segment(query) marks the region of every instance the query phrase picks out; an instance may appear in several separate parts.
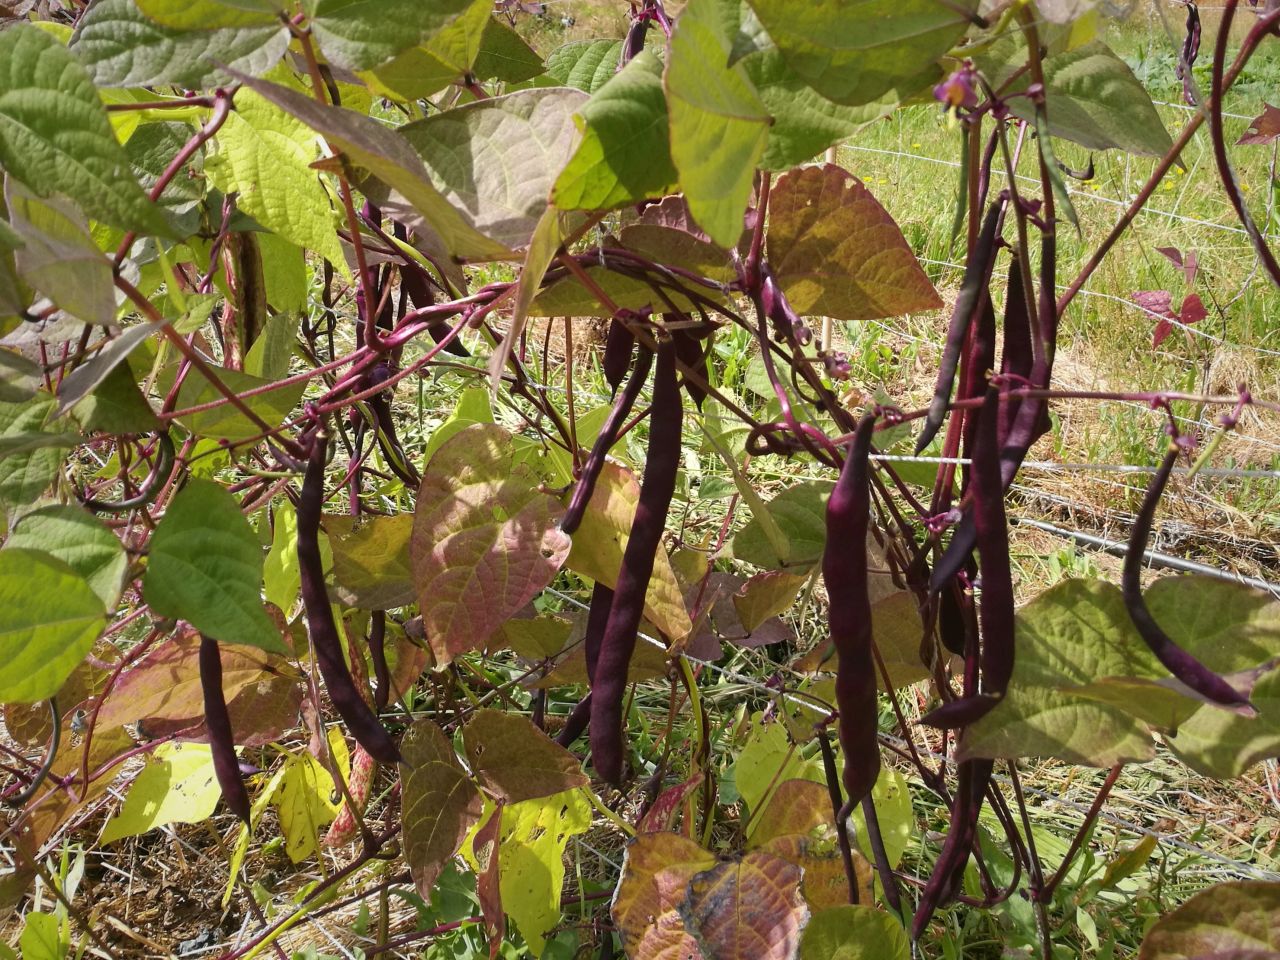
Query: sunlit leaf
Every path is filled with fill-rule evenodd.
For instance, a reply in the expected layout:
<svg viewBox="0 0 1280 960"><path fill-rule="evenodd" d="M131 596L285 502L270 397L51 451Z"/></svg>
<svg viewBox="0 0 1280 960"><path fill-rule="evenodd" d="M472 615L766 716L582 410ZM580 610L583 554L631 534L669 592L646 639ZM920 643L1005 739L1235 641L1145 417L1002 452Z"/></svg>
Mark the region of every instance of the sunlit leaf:
<svg viewBox="0 0 1280 960"><path fill-rule="evenodd" d="M566 566L578 574L611 587L616 584L624 550L629 537L639 493L639 485L633 473L615 462L605 462L580 526L574 535ZM659 547L645 600L645 618L669 639L679 640L688 634L692 626L679 586L664 547Z"/></svg>
<svg viewBox="0 0 1280 960"><path fill-rule="evenodd" d="M691 0L677 21L670 41L664 81L670 116L671 154L692 214L713 241L727 248L733 247L742 231L744 215L751 195L756 168L764 152L771 117L741 65L728 66L731 40L717 0Z"/></svg>
<svg viewBox="0 0 1280 960"><path fill-rule="evenodd" d="M820 561L826 538L825 504L833 485L826 480L801 482L789 485L767 503L768 513L783 533L788 547L788 556L780 558L761 520L754 517L734 535L733 550L735 558L769 570L805 571Z"/></svg>
<svg viewBox="0 0 1280 960"><path fill-rule="evenodd" d="M569 538L556 527L563 508L550 496L541 492L526 466L515 464L510 433L495 425L479 424L462 431L441 447L426 465L416 507L410 552L427 638L439 663L446 663L457 654L484 646L507 618L516 613L550 582L569 554Z"/></svg>
<svg viewBox="0 0 1280 960"><path fill-rule="evenodd" d="M860 180L832 163L795 170L780 176L770 196L770 226L767 250L778 280L796 312L848 320L868 320L939 308L943 304L893 220Z"/></svg>
<svg viewBox="0 0 1280 960"><path fill-rule="evenodd" d="M353 70L370 69L390 60L403 50L428 40L479 3L489 6L487 0L433 0L429 3L422 0L310 0L312 28L326 57L340 66Z"/></svg>
<svg viewBox="0 0 1280 960"><path fill-rule="evenodd" d="M91 647L107 623L102 600L85 579L63 561L40 551L17 548L0 550L0 702L31 703L54 695Z"/></svg>
<svg viewBox="0 0 1280 960"><path fill-rule="evenodd" d="M592 93L602 87L615 75L623 45L623 40L597 39L575 41L564 45L551 52L546 61L546 73L561 84Z"/></svg>
<svg viewBox="0 0 1280 960"><path fill-rule="evenodd" d="M288 757L284 766L284 773L274 800L285 840L285 850L292 862L298 863L319 852L320 830L335 820L341 809L341 795L333 777L318 759L306 750ZM349 778L350 768L348 750L340 728L330 728L327 736L328 744L339 773L345 779Z"/></svg>
<svg viewBox="0 0 1280 960"><path fill-rule="evenodd" d="M98 842L105 844L124 837L136 836L168 823L198 823L212 815L220 796L210 747L200 744L165 743L156 748L130 787L120 811L106 823Z"/></svg>
<svg viewBox="0 0 1280 960"><path fill-rule="evenodd" d="M688 886L693 877L715 865L716 857L692 841L673 833L642 833L628 844L622 875L612 906L612 917L621 937L626 954L633 959L667 957L701 957L696 939L686 930L680 910L688 895Z"/></svg>
<svg viewBox="0 0 1280 960"><path fill-rule="evenodd" d="M796 955L801 933L809 918L809 912L800 890L804 869L790 861L756 849L744 855L740 860L723 862L695 876L689 883L689 897L681 911L687 926L697 931L696 936L708 960L729 960L748 956L762 960L789 960Z"/></svg>
<svg viewBox="0 0 1280 960"><path fill-rule="evenodd" d="M369 610L382 610L402 607L414 602L416 594L411 567L409 545L413 527L413 516L404 514L397 516L368 516L358 519L342 517L325 517L324 524L333 553L333 575L338 595L346 605Z"/></svg>

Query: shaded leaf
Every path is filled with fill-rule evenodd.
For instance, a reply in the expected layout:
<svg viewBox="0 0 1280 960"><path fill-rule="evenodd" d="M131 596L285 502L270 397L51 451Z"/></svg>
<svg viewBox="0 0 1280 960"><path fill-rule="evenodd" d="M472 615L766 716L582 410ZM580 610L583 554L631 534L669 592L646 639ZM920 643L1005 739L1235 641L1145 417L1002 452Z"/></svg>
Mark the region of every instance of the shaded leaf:
<svg viewBox="0 0 1280 960"><path fill-rule="evenodd" d="M475 865L477 893L489 940L491 960L496 960L505 936L506 919L502 904L500 863L502 812L503 807L500 803L489 818L480 827L473 836L471 857Z"/></svg>
<svg viewBox="0 0 1280 960"><path fill-rule="evenodd" d="M572 548L565 563L567 567L582 576L612 588L616 585L625 546L629 538L639 492L639 484L631 471L612 461L606 461L580 525L572 539ZM660 547L655 559L654 568L645 599L645 618L670 640L677 641L686 636L692 627L674 571L664 547Z"/></svg>
<svg viewBox="0 0 1280 960"><path fill-rule="evenodd" d="M419 893L428 899L444 866L460 848L467 834L479 819L483 809L482 797L463 770L448 739L432 720L423 719L415 722L407 731L400 746L404 762L399 766L403 793L402 840L406 859Z"/></svg>
<svg viewBox="0 0 1280 960"><path fill-rule="evenodd" d="M370 610L385 610L406 606L414 602L416 597L410 558L410 543L414 518L408 514L394 516L367 516L360 518L332 516L323 519L333 555L333 576L338 596L345 605Z"/></svg>
<svg viewBox="0 0 1280 960"><path fill-rule="evenodd" d="M557 527L562 510L556 500L541 491L526 465L515 463L511 434L497 425L477 424L464 430L442 445L426 465L416 507L411 546L411 558L427 637L439 664L447 663L457 654L482 647L508 619L548 585L569 554L570 541Z"/></svg>
<svg viewBox="0 0 1280 960"><path fill-rule="evenodd" d="M171 502L151 538L143 590L146 601L157 615L188 620L197 630L223 642L247 644L278 653L287 653L279 631L264 609L260 595L264 554L233 496L211 480L190 480Z"/></svg>
<svg viewBox="0 0 1280 960"><path fill-rule="evenodd" d="M87 654L107 623L101 599L88 582L66 563L44 552L14 548L0 550L0 702L32 703L55 695L79 662Z"/></svg>
<svg viewBox="0 0 1280 960"><path fill-rule="evenodd" d="M57 198L41 200L11 176L5 179L5 198L14 230L24 242L14 255L16 268L22 279L71 316L85 323L109 324L114 321L116 309L115 292L111 263L94 242L83 214L64 200Z"/></svg>
<svg viewBox="0 0 1280 960"><path fill-rule="evenodd" d="M837 103L857 105L872 103L890 91L902 89L904 94L919 88L913 85L923 67L940 59L963 36L978 5L976 0L944 4L929 0L818 0L798 6L785 0L749 0L752 7L793 71L824 97Z"/></svg>
<svg viewBox="0 0 1280 960"><path fill-rule="evenodd" d="M102 845L121 838L140 835L159 826L171 823L198 823L212 815L221 794L214 771L212 755L209 746L198 744L163 743L151 754L141 772L129 787L125 800L118 813L107 821L99 840Z"/></svg>
<svg viewBox="0 0 1280 960"><path fill-rule="evenodd" d="M784 612L790 608L807 578L780 571L766 571L749 578L733 596L733 601L744 628L751 631L768 619Z"/></svg>
<svg viewBox="0 0 1280 960"><path fill-rule="evenodd" d="M261 388L269 388L243 399L245 406L271 427L281 425L285 418L297 405L306 387L305 383L287 384L272 388L272 381L227 368L213 367L213 372L223 384L238 394ZM214 408L182 416L179 421L196 435L237 442L255 439L263 433L262 428L230 403L224 402ZM183 382L178 393L178 408L185 409L223 400L223 394L198 371L192 371Z"/></svg>
<svg viewBox="0 0 1280 960"><path fill-rule="evenodd" d="M826 164L789 171L779 178L770 196L769 259L792 307L799 313L826 316L844 320L868 320L939 308L943 304L892 218L858 179L836 165Z"/></svg>
<svg viewBox="0 0 1280 960"><path fill-rule="evenodd" d="M197 727L190 735L194 740L208 738L203 728L204 708L198 660L200 637L190 630L158 645L120 676L111 694L100 707L98 722L110 727L145 720L149 730L180 730ZM257 648L238 644L219 643L219 655L223 672L223 691L237 744L254 745L270 741L297 723L302 694L297 672L285 659Z"/></svg>
<svg viewBox="0 0 1280 960"><path fill-rule="evenodd" d="M734 960L747 956L764 960L788 960L796 955L801 933L810 915L801 893L802 868L788 860L757 850L746 854L738 861L723 862L693 877L689 884L689 900L682 905L681 913L687 926L697 930L697 939L707 960Z"/></svg>
<svg viewBox="0 0 1280 960"><path fill-rule="evenodd" d="M486 21L479 51L473 66L473 73L481 82L493 80L510 83L516 83L534 78L545 72L542 58L520 37L518 33L499 18L488 16Z"/></svg>
<svg viewBox="0 0 1280 960"><path fill-rule="evenodd" d="M124 362L135 347L160 330L159 324L141 323L127 328L109 342L90 360L78 366L67 375L58 386L58 407L54 416L63 415L101 385L118 365ZM114 301L112 301L112 311L114 314Z"/></svg>
<svg viewBox="0 0 1280 960"><path fill-rule="evenodd" d="M1220 955L1234 956L1236 951L1261 951L1267 956L1280 952L1280 883L1261 881L1236 881L1216 885L1202 891L1162 918L1148 931L1139 951L1139 960L1181 960Z"/></svg>
<svg viewBox="0 0 1280 960"><path fill-rule="evenodd" d="M873 636L893 690L929 678L931 673L921 661L920 650L924 629L915 597L910 591L896 591L872 603ZM884 679L877 668L876 675L878 685L883 689Z"/></svg>
<svg viewBox="0 0 1280 960"><path fill-rule="evenodd" d="M18 403L0 403L0 505L26 505L36 500L49 486L58 474L66 449L74 445L77 439L74 435L46 433L43 428L55 405L53 398L41 393L29 400Z"/></svg>
<svg viewBox="0 0 1280 960"><path fill-rule="evenodd" d="M512 804L586 786L589 782L576 757L551 739L525 717L487 708L479 711L463 730L468 763L474 776L489 793L497 799Z"/></svg>
<svg viewBox="0 0 1280 960"><path fill-rule="evenodd" d="M677 21L670 40L664 81L670 118L671 155L692 214L713 241L728 249L735 245L742 231L744 215L752 192L755 173L768 136L770 116L741 64L728 66L731 42L717 0L691 0Z"/></svg>
<svg viewBox="0 0 1280 960"><path fill-rule="evenodd" d="M479 53L481 42L487 23L495 22L488 4L476 2L424 44L409 48L389 62L362 75L375 91L403 101L409 101L431 96L454 82L461 82Z"/></svg>
<svg viewBox="0 0 1280 960"><path fill-rule="evenodd" d="M769 570L805 571L820 561L826 540L825 503L833 486L829 481L806 481L788 486L767 504L768 513L784 534L789 548L787 557L779 556L761 521L754 517L734 535L733 552L735 558Z"/></svg>
<svg viewBox="0 0 1280 960"><path fill-rule="evenodd" d="M799 960L908 960L911 956L911 944L906 932L898 921L888 914L869 906L848 904L821 911L813 916L805 930L800 945Z"/></svg>
<svg viewBox="0 0 1280 960"><path fill-rule="evenodd" d="M1123 60L1101 41L1094 41L1045 59L1043 66L1048 127L1053 135L1095 150L1118 148L1131 153L1162 156L1173 144L1146 90ZM995 44L975 59L989 81L1006 96L1010 111L1023 120L1035 122L1035 106L1029 98L1015 95L1026 91L1030 79L1020 72L1027 62L1026 49L1020 38L1008 37Z"/></svg>

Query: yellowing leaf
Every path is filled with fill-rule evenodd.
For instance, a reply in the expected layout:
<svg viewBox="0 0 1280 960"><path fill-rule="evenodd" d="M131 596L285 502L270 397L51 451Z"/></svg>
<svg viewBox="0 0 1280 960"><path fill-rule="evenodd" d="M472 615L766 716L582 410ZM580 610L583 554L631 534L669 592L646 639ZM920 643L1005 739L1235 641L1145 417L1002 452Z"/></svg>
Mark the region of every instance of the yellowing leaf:
<svg viewBox="0 0 1280 960"><path fill-rule="evenodd" d="M821 315L843 320L867 320L938 308L943 304L894 221L861 181L833 163L797 169L780 176L770 195L770 225L767 248L770 262L792 307L801 315Z"/></svg>
<svg viewBox="0 0 1280 960"><path fill-rule="evenodd" d="M808 919L809 912L800 890L804 869L788 860L756 849L736 861L722 862L693 878L689 885L689 898L681 912L687 925L697 931L697 938L708 960L750 957L756 960L790 960L797 952L801 933Z"/></svg>
<svg viewBox="0 0 1280 960"><path fill-rule="evenodd" d="M789 739L785 725L781 722L761 723L757 713L752 719L753 729L734 766L734 782L740 795L750 811L755 811L781 784L794 779L805 779L825 784L825 776L820 762L804 759Z"/></svg>
<svg viewBox="0 0 1280 960"><path fill-rule="evenodd" d="M360 519L333 516L325 518L324 524L333 553L333 575L338 596L347 605L369 610L386 610L414 603L415 593L410 564L409 543L413 525L413 516L403 514L396 516L370 516Z"/></svg>
<svg viewBox="0 0 1280 960"><path fill-rule="evenodd" d="M576 573L614 588L633 520L640 487L633 473L621 465L607 461L601 472L579 529L575 533L566 565ZM665 548L660 546L655 560L653 573L645 600L645 618L670 640L677 641L686 636L692 627L679 585Z"/></svg>
<svg viewBox="0 0 1280 960"><path fill-rule="evenodd" d="M457 654L482 647L510 617L522 608L551 581L569 553L569 538L557 528L562 509L556 500L541 491L526 465L515 465L511 434L496 425L478 424L461 431L439 449L426 466L417 501L411 545L411 558L426 635L439 664L446 664Z"/></svg>
<svg viewBox="0 0 1280 960"><path fill-rule="evenodd" d="M286 760L284 771L275 799L286 851L292 862L298 863L320 850L320 829L335 820L342 806L339 789L330 774L316 758L305 751ZM348 750L340 728L331 728L328 734L329 746L344 781L349 775L350 769Z"/></svg>
<svg viewBox="0 0 1280 960"><path fill-rule="evenodd" d="M574 790L504 807L499 857L501 898L504 908L516 925L535 957L541 956L545 943L545 934L560 922L561 893L564 882L564 853L570 837L586 832L591 823L592 806L582 790Z"/></svg>
<svg viewBox="0 0 1280 960"><path fill-rule="evenodd" d="M628 844L622 875L612 906L612 917L620 935L627 955L634 959L664 957L701 957L697 942L686 929L680 911L687 898L689 884L693 877L715 865L716 857L692 841L674 833L659 832L641 834Z"/></svg>
<svg viewBox="0 0 1280 960"><path fill-rule="evenodd" d="M215 138L216 148L205 160L205 170L214 186L226 193L236 192L239 208L291 242L320 254L345 273L347 265L337 236L329 194L310 164L319 157L315 135L304 123L280 109L253 90L243 90L236 96L236 108Z"/></svg>
<svg viewBox="0 0 1280 960"><path fill-rule="evenodd" d="M401 751L404 762L400 767L403 797L402 840L406 859L419 893L428 899L443 867L459 849L471 828L480 818L483 808L481 795L463 770L448 739L431 719L422 719L412 724L402 740Z"/></svg>
<svg viewBox="0 0 1280 960"><path fill-rule="evenodd" d="M1221 957L1261 958L1275 956L1280 950L1280 883L1260 881L1238 881L1218 884L1201 892L1158 921L1146 935L1139 952L1139 960L1190 960L1194 958Z"/></svg>
<svg viewBox="0 0 1280 960"><path fill-rule="evenodd" d="M869 906L847 904L827 909L815 914L806 928L800 946L800 960L908 960L911 956L911 943L900 922L888 914Z"/></svg>
<svg viewBox="0 0 1280 960"><path fill-rule="evenodd" d="M119 813L107 822L99 841L104 844L125 837L139 835L158 826L170 823L197 823L212 815L220 795L210 748L205 744L182 743L165 743L156 748L141 772L131 785Z"/></svg>

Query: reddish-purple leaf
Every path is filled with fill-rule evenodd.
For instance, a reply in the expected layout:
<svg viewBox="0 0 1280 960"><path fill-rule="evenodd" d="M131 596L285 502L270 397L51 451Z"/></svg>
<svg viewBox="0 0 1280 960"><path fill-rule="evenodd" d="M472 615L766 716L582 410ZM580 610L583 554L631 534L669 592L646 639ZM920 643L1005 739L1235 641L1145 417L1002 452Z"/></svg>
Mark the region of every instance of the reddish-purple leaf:
<svg viewBox="0 0 1280 960"><path fill-rule="evenodd" d="M1265 103L1263 112L1252 120L1249 130L1237 140L1237 145L1250 144L1268 144L1280 137L1280 108Z"/></svg>
<svg viewBox="0 0 1280 960"><path fill-rule="evenodd" d="M1194 324L1206 318L1207 311L1199 295L1192 293L1185 298L1180 308L1180 319L1183 324Z"/></svg>
<svg viewBox="0 0 1280 960"><path fill-rule="evenodd" d="M1154 290L1152 291L1138 291L1133 294L1133 301L1144 310L1154 315L1161 316L1172 313L1172 296L1168 290Z"/></svg>
<svg viewBox="0 0 1280 960"><path fill-rule="evenodd" d="M1161 345L1171 332L1173 327L1168 318L1161 318L1158 322L1153 333L1152 345L1153 349L1157 348Z"/></svg>

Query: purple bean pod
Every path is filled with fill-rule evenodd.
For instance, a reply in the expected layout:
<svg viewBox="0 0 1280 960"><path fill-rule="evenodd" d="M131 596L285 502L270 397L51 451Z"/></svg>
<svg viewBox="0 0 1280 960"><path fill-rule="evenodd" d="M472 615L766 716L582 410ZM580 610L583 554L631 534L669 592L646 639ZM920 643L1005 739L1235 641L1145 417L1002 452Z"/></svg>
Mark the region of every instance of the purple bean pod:
<svg viewBox="0 0 1280 960"><path fill-rule="evenodd" d="M319 541L328 435L321 430L314 436L297 508L297 551L306 621L314 657L334 706L354 737L375 759L388 764L399 763L400 755L397 746L357 689L343 655L341 637L333 614L324 580L324 570Z"/></svg>
<svg viewBox="0 0 1280 960"><path fill-rule="evenodd" d="M649 448L637 508L624 554L602 640L592 693L590 735L593 766L604 780L617 784L623 778L624 748L622 737L622 713L629 665L636 644L645 597L676 485L679 464L683 416L673 343L669 338L658 347L650 427Z"/></svg>
<svg viewBox="0 0 1280 960"><path fill-rule="evenodd" d="M250 824L250 803L236 754L233 733L222 687L222 668L218 643L215 639L202 634L198 658L205 713L205 721L216 777L224 799L230 810L246 824Z"/></svg>

